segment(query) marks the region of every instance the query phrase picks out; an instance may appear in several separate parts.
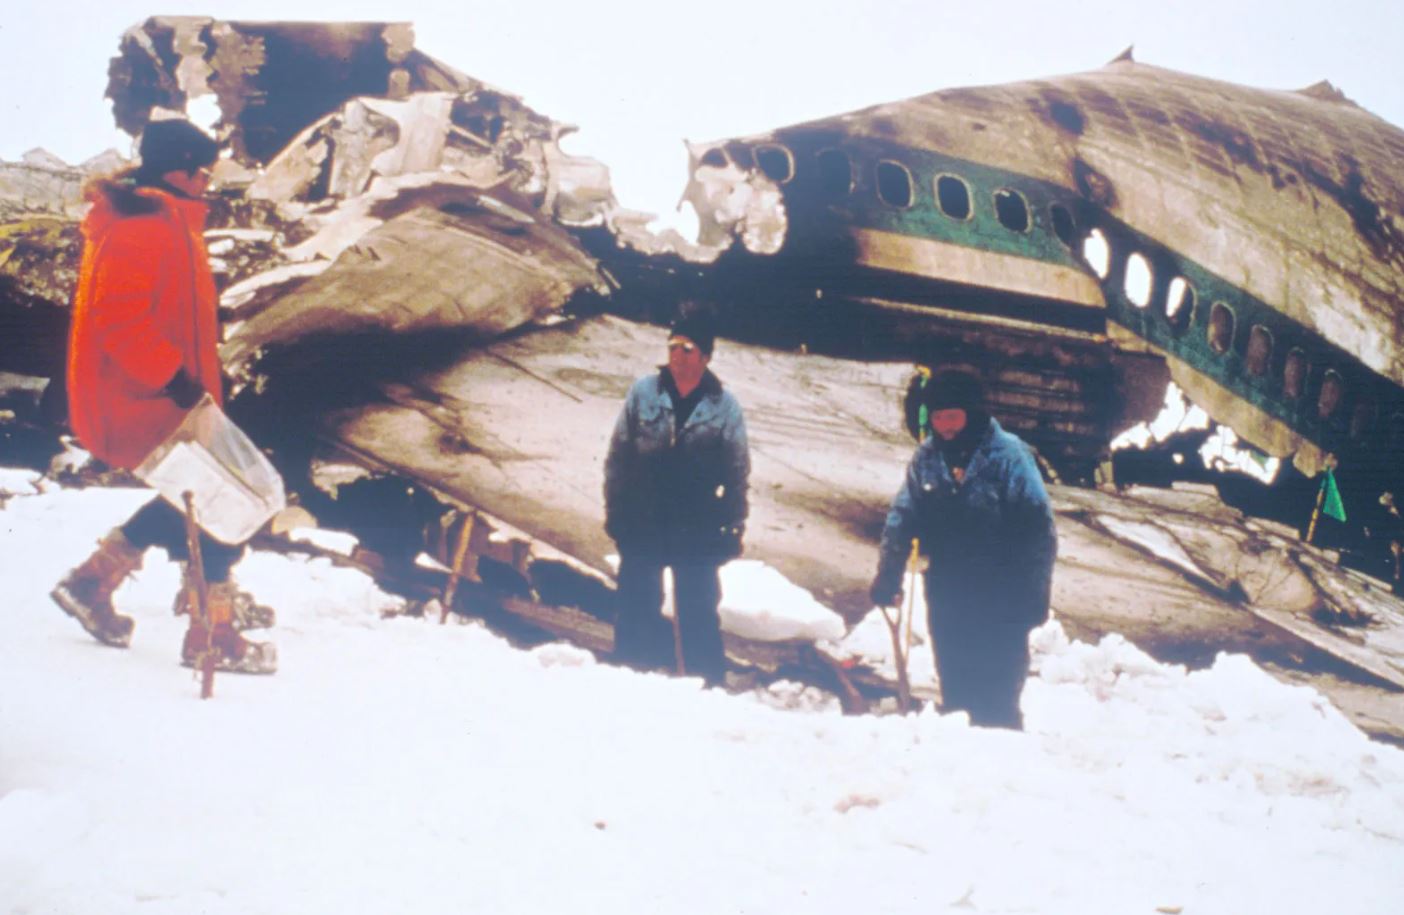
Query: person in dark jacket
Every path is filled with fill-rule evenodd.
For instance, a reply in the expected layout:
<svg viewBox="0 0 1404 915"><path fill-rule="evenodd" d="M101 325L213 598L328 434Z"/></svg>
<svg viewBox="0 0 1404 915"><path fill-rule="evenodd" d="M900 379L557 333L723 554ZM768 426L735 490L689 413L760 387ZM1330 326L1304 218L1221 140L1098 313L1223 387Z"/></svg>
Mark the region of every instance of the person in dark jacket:
<svg viewBox="0 0 1404 915"><path fill-rule="evenodd" d="M673 667L673 636L661 613L663 569L673 571L675 609L684 670L715 686L723 681L725 662L719 618L719 566L740 555L748 505L749 453L743 412L738 402L708 368L716 335L704 313L683 315L669 330L667 363L633 383L614 428L604 469L605 528L619 549L618 614L615 629L615 657L639 668Z"/></svg>
<svg viewBox="0 0 1404 915"><path fill-rule="evenodd" d="M133 469L178 427L186 415L207 393L219 405L222 393L216 289L203 239L207 205L203 199L218 152L217 143L189 121L174 119L149 123L141 137L139 166L93 184L86 190L92 206L82 224L84 244L79 280L74 297L67 370L70 424L80 443L97 458L116 468ZM103 538L96 550L52 589L52 599L101 643L127 648L134 621L114 609L111 598L123 579L140 568L145 550L156 545L183 559L187 555L184 517L175 508L156 498ZM215 649L219 669L266 673L275 669L273 645L245 640L239 630L271 625L272 614L229 581L230 570L242 555L243 546L227 546L201 533L201 546L208 591L209 631L192 612L181 661L191 667L208 645ZM188 613L194 597L188 585L177 598L177 609Z"/></svg>
<svg viewBox="0 0 1404 915"><path fill-rule="evenodd" d="M1057 537L1050 503L1031 450L985 411L983 386L975 374L951 368L935 374L921 390L931 433L917 449L887 517L871 597L881 607L900 603L904 570L914 538L928 560L925 581L929 625L945 711L966 710L975 724L1021 729L1019 698L1028 672L1028 633L1047 619Z"/></svg>

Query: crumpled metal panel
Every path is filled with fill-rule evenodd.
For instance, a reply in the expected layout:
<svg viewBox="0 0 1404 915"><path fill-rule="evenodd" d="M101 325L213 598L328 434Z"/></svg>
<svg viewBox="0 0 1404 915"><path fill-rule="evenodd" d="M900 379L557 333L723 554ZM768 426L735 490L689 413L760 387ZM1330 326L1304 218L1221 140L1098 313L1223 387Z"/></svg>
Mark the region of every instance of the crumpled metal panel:
<svg viewBox="0 0 1404 915"><path fill-rule="evenodd" d="M418 91L471 91L483 85L415 49L412 25L401 22L308 23L294 22L227 22L205 17L154 17L124 33L118 55L110 61L108 93L118 127L136 136L157 108L184 111L191 100L213 93L221 112L221 132L241 161L266 163L307 126L359 95L401 98Z"/></svg>
<svg viewBox="0 0 1404 915"><path fill-rule="evenodd" d="M375 227L364 229L317 275L280 286L271 296L253 299L236 310L237 323L221 353L227 365L242 365L265 347L290 345L306 339L373 333L404 334L450 329L487 339L558 309L582 287L608 292L594 259L584 254L572 237L519 201L509 202L502 193L490 195L468 185L442 180L404 188L379 211L365 214Z"/></svg>
<svg viewBox="0 0 1404 915"><path fill-rule="evenodd" d="M599 225L615 204L604 165L560 151L559 138L574 129L537 113L523 103L414 50L412 29L404 23L236 23L201 17L155 17L127 31L110 68L109 93L118 125L135 134L152 118L187 110L192 100L213 96L221 114L214 130L234 154L215 164L207 242L230 326L229 354L240 360L308 336L372 331L390 334L446 327L490 337L556 309L580 289L608 290L597 264L560 225ZM0 235L0 302L26 326L42 324L60 344L78 252L77 225L84 172L35 154L32 162L0 165L0 215L14 215ZM44 359L41 373L54 374L62 359ZM102 160L106 172L124 163Z"/></svg>

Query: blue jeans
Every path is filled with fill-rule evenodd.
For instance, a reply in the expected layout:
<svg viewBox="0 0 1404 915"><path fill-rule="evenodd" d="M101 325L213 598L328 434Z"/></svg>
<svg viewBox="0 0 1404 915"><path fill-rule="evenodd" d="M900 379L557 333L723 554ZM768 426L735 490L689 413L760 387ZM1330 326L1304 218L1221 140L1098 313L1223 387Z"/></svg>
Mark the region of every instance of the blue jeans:
<svg viewBox="0 0 1404 915"><path fill-rule="evenodd" d="M617 594L618 610L615 627L615 659L635 667L676 669L672 627L662 615L664 568L673 569L675 613L678 623L685 672L689 675L701 676L708 685L718 685L724 680L725 662L718 609L721 593L717 563L711 561L686 559L672 560L630 552L621 555Z"/></svg>

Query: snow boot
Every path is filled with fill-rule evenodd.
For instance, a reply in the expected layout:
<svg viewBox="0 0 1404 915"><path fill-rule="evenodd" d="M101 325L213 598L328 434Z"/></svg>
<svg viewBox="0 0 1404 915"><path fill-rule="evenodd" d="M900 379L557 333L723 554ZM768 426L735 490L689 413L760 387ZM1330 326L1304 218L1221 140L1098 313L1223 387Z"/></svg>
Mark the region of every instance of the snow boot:
<svg viewBox="0 0 1404 915"><path fill-rule="evenodd" d="M235 623L235 608L241 593L231 581L209 584L208 599L210 629L193 614L182 646L181 665L199 669L205 653L210 651L215 653L215 669L219 671L254 674L273 674L277 668L276 646L270 642L251 641L244 638Z"/></svg>
<svg viewBox="0 0 1404 915"><path fill-rule="evenodd" d="M277 671L277 652L274 643L247 640L228 623L216 624L211 633L202 624L192 621L182 644L181 665L201 670L203 655L207 650L215 653L215 671L268 675Z"/></svg>
<svg viewBox="0 0 1404 915"><path fill-rule="evenodd" d="M233 589L231 625L238 631L272 628L276 622L276 613L273 608L257 603L253 596L246 592L230 585ZM193 617L197 615L195 611L196 595L194 585L189 576L188 564L182 562L182 584L175 596L172 609L175 616L187 614Z"/></svg>
<svg viewBox="0 0 1404 915"><path fill-rule="evenodd" d="M133 618L117 613L112 604L112 595L127 576L141 568L143 551L133 545L118 528L105 536L91 555L69 573L51 592L52 599L67 613L78 621L88 633L102 643L116 647L128 647L134 626Z"/></svg>

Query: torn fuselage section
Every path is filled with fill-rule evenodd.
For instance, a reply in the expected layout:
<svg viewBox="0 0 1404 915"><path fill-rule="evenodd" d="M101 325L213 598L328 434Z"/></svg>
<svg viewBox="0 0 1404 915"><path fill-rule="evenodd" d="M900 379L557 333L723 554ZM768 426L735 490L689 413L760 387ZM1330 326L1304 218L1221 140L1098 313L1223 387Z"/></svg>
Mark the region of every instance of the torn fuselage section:
<svg viewBox="0 0 1404 915"><path fill-rule="evenodd" d="M607 283L563 226L600 225L614 205L607 168L594 160L565 155L558 141L573 129L537 113L521 101L418 52L408 23L225 22L204 17L157 17L127 31L110 68L109 92L119 126L135 134L150 120L172 110L190 115L199 99L214 99L219 114L211 127L231 153L217 164L213 188L240 219L221 228L276 232L273 245L235 234L220 241L241 269L230 275L221 302L233 323L223 354L235 370L246 370L264 349L347 335L406 334L446 330L490 337L555 310L581 288L607 294Z"/></svg>
<svg viewBox="0 0 1404 915"><path fill-rule="evenodd" d="M222 353L239 386L262 390L272 370L306 381L301 362L355 376L374 376L369 363L403 365L433 336L464 345L548 316L578 294L605 296L609 281L568 228L603 224L615 202L603 164L561 152L559 139L573 129L414 50L411 27L400 23L241 23L194 16L149 19L124 33L108 87L118 125L135 135L152 119L182 114L209 126L227 150L214 167L206 241L221 298L226 335ZM47 162L31 161L0 169L0 204L6 228L0 243L0 296L14 289L31 332L4 337L29 341L15 369L60 378L69 297L78 262L81 170ZM101 170L114 171L125 162L102 160ZM319 345L336 354L330 361L316 357ZM6 266L24 270L7 284ZM262 364L277 349L283 361Z"/></svg>
<svg viewBox="0 0 1404 915"><path fill-rule="evenodd" d="M1010 426L1036 446L1065 480L1090 482L1115 432L1142 417L1138 405L1158 403L1166 379L1157 359L1139 346L1124 354L1108 341L1098 283L1075 251L1071 228L1058 235L1047 221L1051 203L1071 221L1083 206L1074 198L1060 205L1046 184L991 181L990 170L849 130L836 119L756 137L689 146L693 172L683 198L699 213L699 242L728 247L699 284L724 313L731 312L758 338L819 352L972 367L986 376Z"/></svg>
<svg viewBox="0 0 1404 915"><path fill-rule="evenodd" d="M1404 198L1390 152L1404 151L1404 134L1331 92L1268 92L1140 65L1127 58L1099 71L1025 83L951 90L697 149L689 194L704 227L737 241L750 223L714 185L727 168L742 173L730 183L766 179L781 191L788 225L770 272L778 289L789 280L798 295L812 294L811 320L830 320L834 301L859 297L902 303L919 324L936 325L935 308L961 312L978 325L999 317L1103 335L1115 353L1161 354L1183 390L1242 438L1312 475L1335 459L1365 477L1399 481L1397 454L1404 453L1404 381L1398 332L1404 279L1397 241L1404 223Z"/></svg>
<svg viewBox="0 0 1404 915"><path fill-rule="evenodd" d="M407 23L366 23L227 22L205 17L154 17L127 31L109 67L108 95L118 127L137 136L156 110L186 111L190 102L212 95L220 111L219 131L241 162L268 162L305 127L357 96L400 98L418 90L469 90L479 84L413 49L413 28Z"/></svg>
<svg viewBox="0 0 1404 915"><path fill-rule="evenodd" d="M256 196L310 200L361 193L374 174L391 175L442 169L483 174L484 159L492 158L498 172L513 172L513 189L543 196L575 225L600 224L613 201L607 168L596 161L563 154L558 141L574 129L538 114L514 96L499 91L415 49L412 25L405 23L328 23L230 22L201 17L154 17L124 33L119 55L111 61L108 91L118 126L136 136L152 117L175 111L194 117L193 104L212 98L219 113L210 125L242 169L265 172Z"/></svg>
<svg viewBox="0 0 1404 915"><path fill-rule="evenodd" d="M736 240L752 254L769 255L780 251L785 241L788 219L780 184L793 172L792 166L779 177L758 167L751 148L743 144L732 142L715 144L688 144L689 179L681 200L692 208L698 219L698 243L711 248L726 249Z"/></svg>

